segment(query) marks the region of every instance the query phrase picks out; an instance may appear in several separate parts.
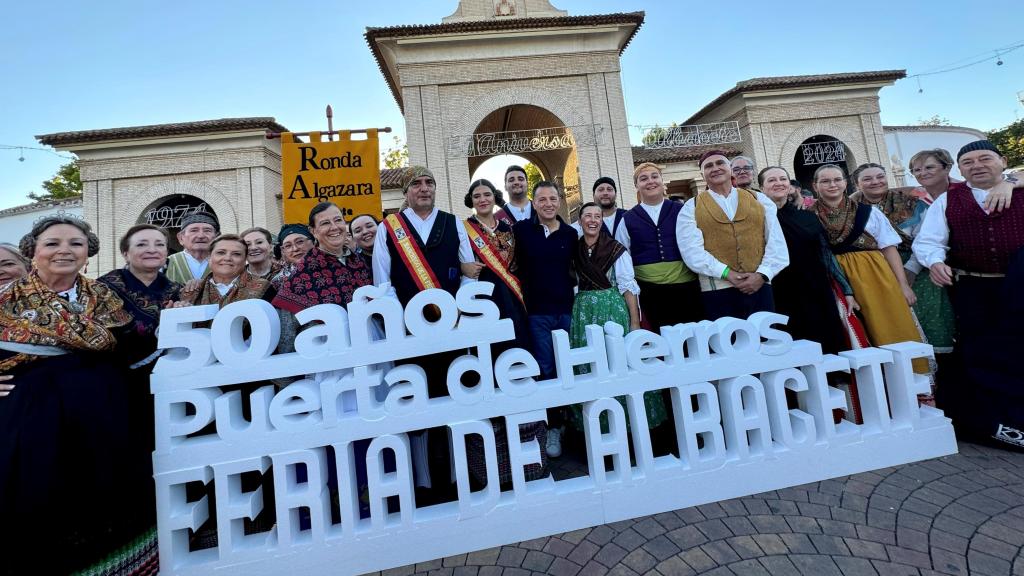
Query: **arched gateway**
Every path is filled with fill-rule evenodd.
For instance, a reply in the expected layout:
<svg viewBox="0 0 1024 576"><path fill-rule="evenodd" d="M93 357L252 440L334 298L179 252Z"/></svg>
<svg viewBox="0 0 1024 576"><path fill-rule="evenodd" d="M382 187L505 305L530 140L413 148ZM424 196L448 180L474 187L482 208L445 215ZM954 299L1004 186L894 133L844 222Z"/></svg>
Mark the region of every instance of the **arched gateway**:
<svg viewBox="0 0 1024 576"><path fill-rule="evenodd" d="M405 115L410 162L430 166L438 182L438 207L461 214L466 212L462 200L473 170L489 157L506 153L521 155L538 165L546 176L560 183L570 209L589 197L589 184L600 176L611 176L620 183L620 200L628 206L636 202L632 182L633 157L628 135L620 75L620 55L643 21L643 13L570 17L544 0L462 0L455 12L440 24L367 29L366 37L397 102Z"/></svg>

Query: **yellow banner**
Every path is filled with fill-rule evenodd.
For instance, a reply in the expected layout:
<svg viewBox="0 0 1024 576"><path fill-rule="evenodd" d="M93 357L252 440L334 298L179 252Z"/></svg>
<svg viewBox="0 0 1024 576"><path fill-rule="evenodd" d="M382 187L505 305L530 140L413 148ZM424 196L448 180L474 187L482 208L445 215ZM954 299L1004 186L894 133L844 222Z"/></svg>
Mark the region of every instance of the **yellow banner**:
<svg viewBox="0 0 1024 576"><path fill-rule="evenodd" d="M380 221L382 214L382 202L380 184L378 130L369 128L366 140L353 140L349 131L340 131L338 141L322 141L320 132L310 132L309 143L297 142L292 133L281 133L282 149L283 215L285 223L306 223L310 209L321 201L330 201L338 206L347 221L361 213L373 214Z"/></svg>

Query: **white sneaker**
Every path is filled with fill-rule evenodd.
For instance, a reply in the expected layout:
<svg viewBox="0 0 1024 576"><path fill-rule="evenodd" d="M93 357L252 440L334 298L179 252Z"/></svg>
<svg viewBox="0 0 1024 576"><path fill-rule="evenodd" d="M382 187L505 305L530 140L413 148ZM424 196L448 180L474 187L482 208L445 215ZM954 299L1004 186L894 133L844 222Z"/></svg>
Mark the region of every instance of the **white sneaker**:
<svg viewBox="0 0 1024 576"><path fill-rule="evenodd" d="M557 458L562 454L561 439L561 430L556 428L554 429L549 429L547 432L546 451L549 458Z"/></svg>

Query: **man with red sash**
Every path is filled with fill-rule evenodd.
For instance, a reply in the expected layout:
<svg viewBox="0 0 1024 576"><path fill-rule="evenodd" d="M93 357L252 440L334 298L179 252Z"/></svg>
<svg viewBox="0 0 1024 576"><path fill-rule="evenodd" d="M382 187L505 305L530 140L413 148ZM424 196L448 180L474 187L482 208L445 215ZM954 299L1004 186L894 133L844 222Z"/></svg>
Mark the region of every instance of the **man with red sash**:
<svg viewBox="0 0 1024 576"><path fill-rule="evenodd" d="M437 209L435 205L436 182L431 171L424 166L411 166L403 173L403 190L408 207L399 213L387 216L379 227L375 240L372 260L375 286L390 282L393 292L404 306L416 293L429 288L441 288L454 295L460 286L461 264L473 262L474 258L465 229L454 215Z"/></svg>
<svg viewBox="0 0 1024 576"><path fill-rule="evenodd" d="M440 288L454 295L461 284L461 264L474 262L465 228L453 214L438 210L435 206L436 183L432 172L424 166L411 166L403 172L402 183L407 207L398 213L387 216L378 228L374 244L372 260L374 284L379 286L390 282L389 294L394 295L405 307L413 296L425 289ZM450 455L446 430L433 428L428 435L431 487L428 493L418 494L418 503L427 504L450 500L454 494L450 469ZM460 353L453 352L408 359L404 363L420 365L426 373L429 396L433 398L447 395L446 377L449 365Z"/></svg>
<svg viewBox="0 0 1024 576"><path fill-rule="evenodd" d="M957 155L958 168L968 181L954 184L929 207L920 231L913 243L914 256L929 269L931 280L939 286L949 286L955 315L955 340L952 360L939 371L938 402L951 415L959 432L1024 451L1024 378L1019 358L1024 346L1024 235L1024 188L1014 187L1009 207L999 211L985 211L984 202L995 186L1002 183L1006 160L996 146L986 139L966 144Z"/></svg>

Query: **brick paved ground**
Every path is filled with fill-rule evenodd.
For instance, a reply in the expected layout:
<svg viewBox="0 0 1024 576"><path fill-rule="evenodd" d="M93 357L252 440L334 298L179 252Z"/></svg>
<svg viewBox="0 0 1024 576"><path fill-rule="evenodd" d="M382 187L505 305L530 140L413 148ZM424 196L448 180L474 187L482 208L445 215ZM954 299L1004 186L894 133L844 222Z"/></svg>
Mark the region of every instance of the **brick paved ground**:
<svg viewBox="0 0 1024 576"><path fill-rule="evenodd" d="M667 576L701 574L719 576L770 575L825 576L838 574L887 576L953 574L1024 576L1024 455L961 442L957 455L650 516L379 572L383 576L532 576L543 574L570 576L654 574ZM581 473L583 464L566 454L554 470L557 478Z"/></svg>

